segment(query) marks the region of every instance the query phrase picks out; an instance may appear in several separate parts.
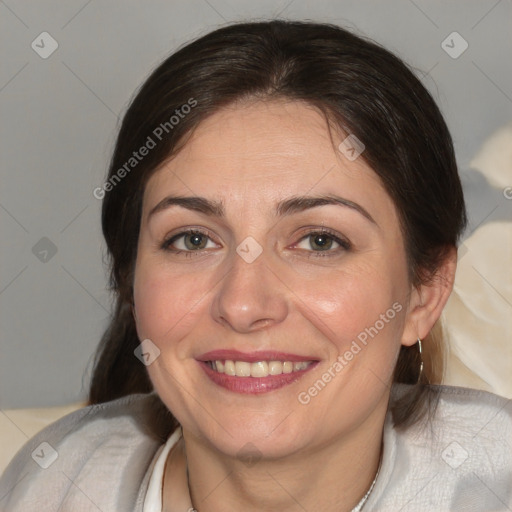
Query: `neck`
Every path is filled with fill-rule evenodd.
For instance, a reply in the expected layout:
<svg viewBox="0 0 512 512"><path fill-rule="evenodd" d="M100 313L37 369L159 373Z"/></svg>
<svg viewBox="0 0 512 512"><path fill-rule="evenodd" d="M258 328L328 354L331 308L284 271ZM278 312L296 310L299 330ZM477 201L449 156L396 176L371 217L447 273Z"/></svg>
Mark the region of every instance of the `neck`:
<svg viewBox="0 0 512 512"><path fill-rule="evenodd" d="M359 502L370 487L378 470L382 445L382 434L386 410L377 411L353 432L327 441L322 445L317 445L281 459L262 459L249 463L223 455L184 432L191 498L195 509L199 512L216 512L241 509L247 512L266 511L291 512L309 510L337 511L350 512Z"/></svg>

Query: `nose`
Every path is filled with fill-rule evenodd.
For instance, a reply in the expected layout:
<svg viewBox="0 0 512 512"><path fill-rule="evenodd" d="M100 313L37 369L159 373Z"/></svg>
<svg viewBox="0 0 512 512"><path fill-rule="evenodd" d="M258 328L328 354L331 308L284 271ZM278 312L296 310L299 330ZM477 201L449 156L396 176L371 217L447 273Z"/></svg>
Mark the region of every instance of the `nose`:
<svg viewBox="0 0 512 512"><path fill-rule="evenodd" d="M215 321L239 333L248 333L270 327L281 323L286 317L288 313L288 303L286 293L286 288L275 272L270 267L264 252L255 261L248 263L236 253L233 254L230 268L218 287L212 303L211 313Z"/></svg>

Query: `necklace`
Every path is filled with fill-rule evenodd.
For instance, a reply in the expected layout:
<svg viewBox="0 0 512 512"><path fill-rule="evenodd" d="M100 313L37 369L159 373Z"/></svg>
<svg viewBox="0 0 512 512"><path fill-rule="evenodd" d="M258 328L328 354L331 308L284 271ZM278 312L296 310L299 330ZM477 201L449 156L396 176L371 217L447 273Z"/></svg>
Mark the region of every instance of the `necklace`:
<svg viewBox="0 0 512 512"><path fill-rule="evenodd" d="M379 463L378 469L374 479L370 487L366 493L357 505L353 508L351 512L360 512L368 499L376 483L380 470L382 462L382 453L381 456Z"/></svg>

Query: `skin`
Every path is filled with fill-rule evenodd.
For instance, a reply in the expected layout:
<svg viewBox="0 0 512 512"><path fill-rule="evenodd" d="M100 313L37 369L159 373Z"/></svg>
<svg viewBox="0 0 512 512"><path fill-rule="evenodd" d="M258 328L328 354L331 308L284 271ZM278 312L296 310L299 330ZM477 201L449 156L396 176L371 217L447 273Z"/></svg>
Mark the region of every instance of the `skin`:
<svg viewBox="0 0 512 512"><path fill-rule="evenodd" d="M255 101L225 108L202 122L182 150L152 175L145 190L134 283L134 311L140 340L150 338L161 354L147 369L157 393L183 426L183 439L168 459L164 481L164 510L179 510L177 502L187 503L186 477L177 483L187 465L193 506L201 512L242 509L248 511L351 510L364 495L376 473L381 451L381 440L395 363L401 345L412 345L426 336L440 315L454 282L455 256L452 251L430 285L415 288L408 282L405 249L395 206L377 176L361 157L351 162L335 148L347 135L333 131L334 146L324 116L303 102ZM207 377L195 358L208 351L225 348L243 351L274 350L308 356L320 362L299 381L265 394L243 395L220 388ZM299 393L307 391L366 328L373 325L396 302L403 308L306 406L297 401ZM293 196L337 195L358 204L375 222L348 206L326 205L276 216L276 204ZM168 195L201 197L224 204L222 218L174 205L150 215L150 211ZM179 253L162 248L163 242L190 226L210 234L204 249ZM331 229L350 242L348 249L335 243L322 251L308 232ZM252 263L245 262L235 250L248 235L261 245L262 254ZM260 458L255 464L246 464L240 456L250 442ZM188 249L182 237L169 248Z"/></svg>

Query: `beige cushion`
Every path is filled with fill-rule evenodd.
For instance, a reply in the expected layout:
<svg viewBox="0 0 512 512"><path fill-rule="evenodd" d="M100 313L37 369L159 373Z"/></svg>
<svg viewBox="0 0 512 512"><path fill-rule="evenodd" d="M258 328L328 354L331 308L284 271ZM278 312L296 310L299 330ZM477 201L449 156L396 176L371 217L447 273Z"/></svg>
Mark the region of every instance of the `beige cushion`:
<svg viewBox="0 0 512 512"><path fill-rule="evenodd" d="M445 327L448 333L450 353L447 362L446 384L484 389L512 399L512 218L510 222L500 221L484 223L474 231L461 247L454 289L443 315ZM471 163L471 167L483 174L488 182L497 189L509 190L512 185L512 125L508 125L498 131L486 141ZM507 205L506 193L499 199Z"/></svg>
<svg viewBox="0 0 512 512"><path fill-rule="evenodd" d="M444 324L449 336L449 356L447 360L447 373L443 383L482 389L512 398L512 343L511 339L512 327L512 223L495 222L478 229L465 243L468 251L459 261L455 286L444 313Z"/></svg>

